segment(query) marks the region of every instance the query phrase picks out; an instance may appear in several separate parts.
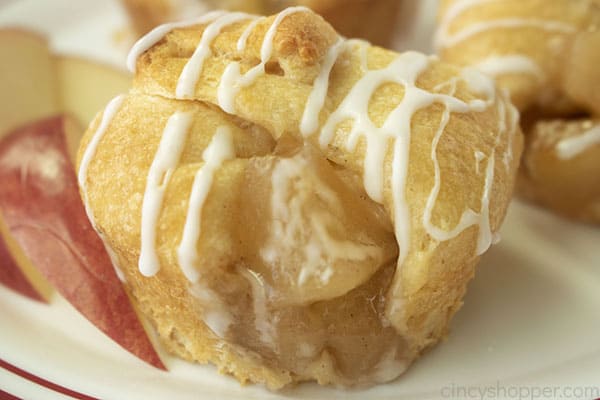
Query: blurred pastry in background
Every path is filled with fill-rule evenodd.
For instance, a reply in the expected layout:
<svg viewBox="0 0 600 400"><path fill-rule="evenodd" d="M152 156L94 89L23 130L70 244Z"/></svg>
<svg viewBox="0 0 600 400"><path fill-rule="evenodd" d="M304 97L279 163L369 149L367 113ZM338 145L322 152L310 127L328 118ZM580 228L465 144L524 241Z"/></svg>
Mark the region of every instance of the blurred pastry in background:
<svg viewBox="0 0 600 400"><path fill-rule="evenodd" d="M598 49L600 33L596 31L600 23L600 6L594 0L554 0L550 2L543 0L442 0L440 4L439 26L435 36L435 46L439 55L445 60L459 65L474 66L496 79L499 86L509 90L513 102L522 112L535 108L545 115L568 115L584 110L600 113L600 103L598 98L600 91L600 69L584 67L592 62L600 60Z"/></svg>
<svg viewBox="0 0 600 400"><path fill-rule="evenodd" d="M521 196L576 219L592 222L600 222L600 121L587 118L575 119L546 119L537 121L527 129L526 150L523 155L517 187Z"/></svg>
<svg viewBox="0 0 600 400"><path fill-rule="evenodd" d="M600 1L596 0L455 0L441 0L439 12L439 26L435 36L435 45L442 60L465 66L474 66L495 79L498 86L508 91L513 102L521 112L526 140L518 192L526 198L570 217L589 222L600 223L600 192L597 188L600 174L600 131L596 123L600 115Z"/></svg>
<svg viewBox="0 0 600 400"><path fill-rule="evenodd" d="M417 3L412 1L394 0L122 0L136 32L140 37L159 24L192 18L212 9L219 9L245 12L262 15L270 15L291 6L306 6L321 15L339 32L346 37L366 39L376 45L389 46L393 39L401 7L406 6L402 3Z"/></svg>

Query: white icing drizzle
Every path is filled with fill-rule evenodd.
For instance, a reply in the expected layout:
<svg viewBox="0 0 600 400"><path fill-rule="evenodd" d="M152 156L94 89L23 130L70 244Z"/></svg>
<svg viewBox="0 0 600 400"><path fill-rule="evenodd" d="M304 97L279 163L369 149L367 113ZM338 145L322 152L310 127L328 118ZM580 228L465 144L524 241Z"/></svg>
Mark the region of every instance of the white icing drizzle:
<svg viewBox="0 0 600 400"><path fill-rule="evenodd" d="M497 55L491 56L475 64L474 66L491 77L495 78L502 75L519 73L531 75L539 81L543 81L545 76L545 75L541 68L529 57L517 54L498 56Z"/></svg>
<svg viewBox="0 0 600 400"><path fill-rule="evenodd" d="M437 131L432 142L430 157L434 165L434 185L429 194L423 214L422 221L424 227L428 234L437 241L446 241L455 237L469 227L474 225L478 225L478 234L477 255L482 254L489 246L491 242L491 232L489 218L489 195L493 181L495 149L489 157L486 169L486 175L480 207L480 211L476 212L470 208L464 211L457 225L452 229L448 231L439 228L433 225L431 221L433 210L437 201L441 183L440 168L437 156L437 147L440 139L450 118L450 110L446 108L443 114ZM506 131L505 112L504 104L500 100L498 108L499 126L496 142L497 145L502 134ZM479 173L479 162L485 155L483 152L475 151L477 173Z"/></svg>
<svg viewBox="0 0 600 400"><path fill-rule="evenodd" d="M505 170L508 172L510 169L510 164L514 157L513 154L513 143L514 137L517 132L518 128L520 115L517 109L510 100L510 96L507 89L501 89L502 95L505 100L510 120L510 127L508 131L508 135L507 148L504 154L503 158L503 162L505 166Z"/></svg>
<svg viewBox="0 0 600 400"><path fill-rule="evenodd" d="M494 232L492 236L492 244L495 245L501 242L502 238L502 237L500 232Z"/></svg>
<svg viewBox="0 0 600 400"><path fill-rule="evenodd" d="M474 100L470 103L475 111L481 111L486 110L487 106L491 105L495 98L495 82L480 71L471 67L465 67L461 70L460 77L472 91L483 96L487 100Z"/></svg>
<svg viewBox="0 0 600 400"><path fill-rule="evenodd" d="M164 129L159 145L148 174L145 192L142 204L141 229L141 250L138 264L140 272L145 276L153 276L158 272L160 265L156 250L156 226L163 202L165 191L178 164L186 142L188 130L192 121L192 113L186 112L177 112L170 117Z"/></svg>
<svg viewBox="0 0 600 400"><path fill-rule="evenodd" d="M126 63L127 67L132 73L136 73L136 66L138 58L145 52L165 37L170 32L175 29L189 27L195 25L199 25L207 23L215 19L224 14L224 11L213 11L195 19L170 23L160 25L138 40L133 46L128 54Z"/></svg>
<svg viewBox="0 0 600 400"><path fill-rule="evenodd" d="M526 28L534 28L563 33L572 33L575 29L572 25L559 21L554 21L530 18L508 18L482 22L472 24L455 34L444 37L439 45L443 48L453 46L470 38L475 35L489 30L507 28L505 29Z"/></svg>
<svg viewBox="0 0 600 400"><path fill-rule="evenodd" d="M204 29L200 42L193 54L189 59L182 71L176 86L176 97L184 99L193 97L196 85L200 77L201 72L203 68L204 62L211 53L210 45L223 28L227 26L245 19L254 18L246 13L226 13L218 18Z"/></svg>
<svg viewBox="0 0 600 400"><path fill-rule="evenodd" d="M193 282L197 282L200 276L197 268L199 260L199 256L197 246L201 231L201 217L203 205L207 198L212 184L214 174L224 161L229 160L235 157L235 151L232 140L232 135L228 127L220 126L217 130L208 146L205 150L203 154L204 165L199 169L195 176L192 187L189 202L183 233L180 245L177 250L179 264L184 274L189 281Z"/></svg>
<svg viewBox="0 0 600 400"><path fill-rule="evenodd" d="M122 283L126 283L126 278L124 273L120 265L119 261L118 256L114 250L110 247L108 243L105 239L103 235L97 232L99 235L103 243L112 264L116 274L118 278Z"/></svg>
<svg viewBox="0 0 600 400"><path fill-rule="evenodd" d="M456 0L447 8L434 35L434 43L436 47L440 47L440 43L448 34L449 28L453 21L459 16L469 9L482 4L494 2L498 0Z"/></svg>
<svg viewBox="0 0 600 400"><path fill-rule="evenodd" d="M359 56L360 61L361 59L361 69L363 73L365 73L369 70L368 65L368 49L370 45L370 43L364 40L356 39L351 39L347 42L352 42L356 44L358 48Z"/></svg>
<svg viewBox="0 0 600 400"><path fill-rule="evenodd" d="M227 304L210 288L201 281L200 281L193 284L189 290L192 295L201 301L202 311L202 319L208 328L220 338L225 338L227 331L234 321L233 315L229 312Z"/></svg>
<svg viewBox="0 0 600 400"><path fill-rule="evenodd" d="M267 296L265 283L262 277L256 272L249 269L240 268L239 273L244 276L249 283L251 288L253 305L255 330L259 333L262 342L273 349L275 348L275 344L276 332L274 323L271 320L271 315L267 307Z"/></svg>
<svg viewBox="0 0 600 400"><path fill-rule="evenodd" d="M119 95L110 101L103 112L101 120L96 131L87 146L83 154L80 164L78 174L78 182L80 189L85 210L89 220L95 230L103 243L108 255L115 270L117 276L121 282L125 282L125 276L120 267L119 268L118 257L107 241L104 234L99 231L96 227L94 215L89 205L87 190L87 174L89 166L96 153L99 144L107 130L110 124L121 107L125 98L125 95Z"/></svg>
<svg viewBox="0 0 600 400"><path fill-rule="evenodd" d="M238 52L242 52L245 50L248 38L258 23L262 22L267 18L263 16L263 17L256 18L248 24L248 25L240 36L236 44L236 48Z"/></svg>
<svg viewBox="0 0 600 400"><path fill-rule="evenodd" d="M443 18L435 35L435 45L438 50L455 45L479 33L495 29L504 28L508 29L521 28L532 28L561 33L572 33L576 30L573 25L560 21L539 19L535 18L503 18L473 23L453 34L449 34L449 27L455 19L469 9L482 4L493 2L495 0L459 0L452 4L447 10Z"/></svg>
<svg viewBox="0 0 600 400"><path fill-rule="evenodd" d="M423 224L428 234L437 241L446 241L455 237L468 228L474 225L478 225L478 240L476 250L476 255L481 255L489 248L492 243L493 235L490 222L489 209L490 195L494 178L495 152L492 152L488 159L484 184L480 207L480 211L476 212L470 208L464 211L457 225L452 229L448 231L438 228L431 223L431 216L439 190L439 166L436 159L435 164L436 171L434 187L430 192L423 215Z"/></svg>
<svg viewBox="0 0 600 400"><path fill-rule="evenodd" d="M489 208L490 200L490 195L494 178L495 154L494 150L489 157L486 170L486 175L482 198L481 201L480 210L474 223L479 226L478 235L478 240L475 254L480 255L487 251L492 244L493 234L491 228Z"/></svg>
<svg viewBox="0 0 600 400"><path fill-rule="evenodd" d="M480 164L483 159L484 157L485 159L485 155L483 152L479 151L475 151L474 153L475 161L475 169L477 174L481 173L480 172Z"/></svg>
<svg viewBox="0 0 600 400"><path fill-rule="evenodd" d="M88 203L87 188L87 172L90 164L96 152L98 146L114 117L119 110L125 98L125 95L119 95L109 102L104 111L99 125L96 131L93 135L84 152L81 160L78 175L78 183L81 191L86 212L90 221L94 224L94 220L93 213L90 208Z"/></svg>
<svg viewBox="0 0 600 400"><path fill-rule="evenodd" d="M331 46L326 55L321 69L313 84L313 88L307 100L304 110L300 126L300 131L303 136L306 137L315 132L319 126L319 114L325 102L329 85L329 78L332 69L341 52L347 48L347 42L340 38L338 42Z"/></svg>
<svg viewBox="0 0 600 400"><path fill-rule="evenodd" d="M287 8L278 14L277 15L273 23L270 27L265 35L261 48L261 64L263 64L263 69L265 64L270 58L272 53L273 41L278 28L282 21L289 15L299 12L312 12L308 8L301 6L291 7Z"/></svg>
<svg viewBox="0 0 600 400"><path fill-rule="evenodd" d="M448 94L455 93L459 79L458 77L453 77L448 80L439 84L438 84L432 88L432 92L435 92ZM448 92L445 91L446 88L448 88Z"/></svg>
<svg viewBox="0 0 600 400"><path fill-rule="evenodd" d="M259 64L253 67L244 74L240 73L240 62L232 62L227 65L221 77L217 93L218 106L226 112L231 114L235 113L235 106L234 101L236 96L242 88L249 86L260 76L265 74L265 65L271 58L273 47L273 41L278 27L285 17L296 12L311 12L305 7L297 6L299 7L289 7L278 14L266 33L261 46L261 60ZM245 45L245 38L243 44Z"/></svg>
<svg viewBox="0 0 600 400"><path fill-rule="evenodd" d="M600 144L600 125L596 125L596 126L578 135L563 139L556 144L556 154L559 159L566 160L572 159L585 151L591 147Z"/></svg>
<svg viewBox="0 0 600 400"><path fill-rule="evenodd" d="M407 361L401 358L398 358L398 348L395 348L393 351L385 352L379 362L373 368L370 378L377 383L384 383L392 381L402 374L408 367Z"/></svg>
<svg viewBox="0 0 600 400"><path fill-rule="evenodd" d="M442 115L441 121L433 139L431 149L431 160L433 161L434 169L434 185L429 194L423 214L423 224L429 235L439 241L445 241L457 235L457 234L465 229L465 214L469 215L473 214L472 210L469 210L461 216L461 219L458 225L451 231L445 231L434 226L431 222L431 215L437 199L441 183L440 168L437 156L437 146L440 139L450 118L450 113L448 109L445 109ZM470 222L471 226L474 222Z"/></svg>
<svg viewBox="0 0 600 400"><path fill-rule="evenodd" d="M485 101L479 99L466 103L452 96L439 93L431 93L417 87L415 83L420 73L426 69L432 59L419 53L408 52L400 55L385 68L368 71L353 87L339 106L329 117L322 129L319 140L322 147L326 147L333 139L338 124L349 119L353 120L352 128L347 138L346 147L348 151L353 151L361 136L366 140L366 152L364 162L364 185L368 195L376 202L383 203L383 177L384 163L390 139L395 139L392 164L392 193L393 197L395 230L400 249L399 264L403 262L410 245L410 214L405 196L406 183L409 161L411 134L411 120L415 112L436 102L445 105L449 112L483 111L494 99L494 84L486 77L474 70L464 70L463 79L474 91L490 96ZM390 82L400 84L405 88L405 94L399 105L390 113L381 127L377 127L368 116L368 107L371 96L382 84Z"/></svg>

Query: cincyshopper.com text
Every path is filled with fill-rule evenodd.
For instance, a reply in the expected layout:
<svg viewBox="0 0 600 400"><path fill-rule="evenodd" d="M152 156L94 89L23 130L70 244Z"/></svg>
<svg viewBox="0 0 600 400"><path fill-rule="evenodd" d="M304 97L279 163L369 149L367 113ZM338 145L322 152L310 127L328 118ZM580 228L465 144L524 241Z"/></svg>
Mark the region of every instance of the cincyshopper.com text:
<svg viewBox="0 0 600 400"><path fill-rule="evenodd" d="M591 400L600 398L600 386L563 386L559 385L547 386L525 385L505 385L498 382L494 385L459 385L453 384L445 386L441 389L441 395L443 399L479 400L498 399L531 400L550 399L554 400L565 399L582 399Z"/></svg>

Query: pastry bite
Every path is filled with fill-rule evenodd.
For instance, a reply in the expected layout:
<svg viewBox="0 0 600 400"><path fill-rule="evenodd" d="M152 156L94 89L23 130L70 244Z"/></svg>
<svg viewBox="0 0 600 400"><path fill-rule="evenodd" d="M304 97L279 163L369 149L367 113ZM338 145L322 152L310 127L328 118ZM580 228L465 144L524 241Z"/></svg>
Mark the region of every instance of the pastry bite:
<svg viewBox="0 0 600 400"><path fill-rule="evenodd" d="M596 204L600 203L600 194L594 190L596 176L600 174L600 158L594 157L600 150L595 130L581 128L594 123L600 113L600 69L596 67L600 61L600 4L597 0L558 0L550 2L539 0L518 1L514 0L491 1L485 0L444 0L440 3L439 26L436 35L436 46L442 59L462 65L475 67L494 78L498 86L508 91L512 100L530 124L524 130L527 137L523 167L518 191L523 197L537 202L564 215L594 223L600 222ZM561 157L561 138L568 138L567 143L575 143L582 150L568 157Z"/></svg>
<svg viewBox="0 0 600 400"><path fill-rule="evenodd" d="M205 2L198 0L123 0L121 3L125 9L129 18L131 24L135 32L136 36L140 36L148 32L157 26L163 23L182 20L200 15L208 11L208 7Z"/></svg>
<svg viewBox="0 0 600 400"><path fill-rule="evenodd" d="M590 222L600 222L600 121L586 118L569 120L558 119L537 121L528 132L518 183L519 192L526 198L543 205L572 218Z"/></svg>
<svg viewBox="0 0 600 400"><path fill-rule="evenodd" d="M370 41L378 45L390 45L393 39L403 1L399 0L122 0L129 15L135 30L140 36L160 24L192 18L210 10L219 9L265 15L270 15L292 6L306 6L322 16L339 32L344 36L362 38Z"/></svg>
<svg viewBox="0 0 600 400"><path fill-rule="evenodd" d="M267 18L238 13L212 12L188 23L160 26L134 45L127 61L135 74L132 91L113 100L90 125L80 145L78 168L80 189L93 224L119 260L131 298L156 329L165 348L186 360L213 363L242 382L264 383L273 390L302 380L341 386L370 385L395 379L424 351L446 335L450 319L458 309L480 256L493 243L509 202L522 146L517 110L489 79L474 69L461 69L415 51L400 54L357 40L346 40L317 14L297 6Z"/></svg>

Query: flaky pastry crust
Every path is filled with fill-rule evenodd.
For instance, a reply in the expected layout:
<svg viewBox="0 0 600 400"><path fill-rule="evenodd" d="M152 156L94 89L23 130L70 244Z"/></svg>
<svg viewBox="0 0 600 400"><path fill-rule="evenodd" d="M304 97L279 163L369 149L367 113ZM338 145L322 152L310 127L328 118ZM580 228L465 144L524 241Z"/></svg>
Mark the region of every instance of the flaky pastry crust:
<svg viewBox="0 0 600 400"><path fill-rule="evenodd" d="M436 46L441 57L447 61L466 66L476 66L495 78L499 86L508 89L515 104L521 112L534 108L547 115L568 115L582 109L600 111L595 100L600 88L600 76L596 69L588 68L590 57L597 57L597 51L593 51L600 38L600 4L594 0L559 0L555 1L533 0L522 1L518 0L486 1L442 0L439 11L439 25L436 35Z"/></svg>
<svg viewBox="0 0 600 400"><path fill-rule="evenodd" d="M600 173L600 163L597 157L600 151L600 138L592 122L600 113L600 69L596 67L600 61L600 4L597 0L559 0L555 1L531 0L524 1L508 0L497 1L445 0L440 3L439 17L440 23L436 36L438 51L444 60L479 68L493 77L499 86L509 91L513 101L525 115L526 147L518 190L521 196L567 216L589 222L599 223L597 205L600 201L600 194L594 189L597 185L596 178ZM572 145L581 150L573 153L568 157L559 157L561 149Z"/></svg>

